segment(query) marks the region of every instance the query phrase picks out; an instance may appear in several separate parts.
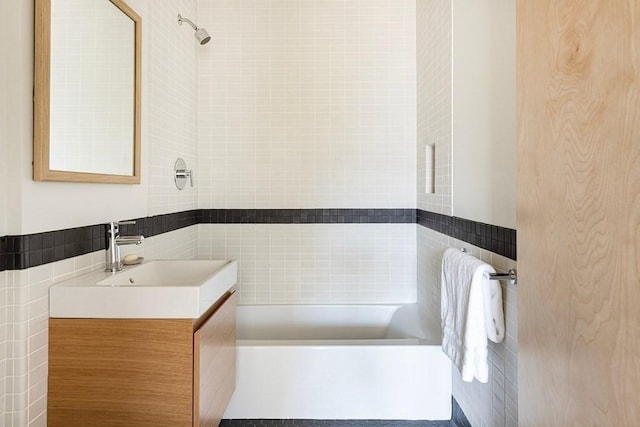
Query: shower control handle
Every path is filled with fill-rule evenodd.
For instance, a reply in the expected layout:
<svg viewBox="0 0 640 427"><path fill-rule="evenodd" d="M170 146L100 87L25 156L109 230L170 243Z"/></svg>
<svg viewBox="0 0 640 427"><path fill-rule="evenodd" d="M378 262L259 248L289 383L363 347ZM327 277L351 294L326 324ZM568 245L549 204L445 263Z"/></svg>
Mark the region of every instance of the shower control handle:
<svg viewBox="0 0 640 427"><path fill-rule="evenodd" d="M193 174L191 169L187 169L186 162L182 158L178 158L175 163L174 168L174 179L177 189L181 190L185 188L187 179L189 179L191 187L195 186L193 185Z"/></svg>
<svg viewBox="0 0 640 427"><path fill-rule="evenodd" d="M185 179L189 178L190 182L190 186L193 187L193 181L192 170L176 170L176 178L180 178Z"/></svg>

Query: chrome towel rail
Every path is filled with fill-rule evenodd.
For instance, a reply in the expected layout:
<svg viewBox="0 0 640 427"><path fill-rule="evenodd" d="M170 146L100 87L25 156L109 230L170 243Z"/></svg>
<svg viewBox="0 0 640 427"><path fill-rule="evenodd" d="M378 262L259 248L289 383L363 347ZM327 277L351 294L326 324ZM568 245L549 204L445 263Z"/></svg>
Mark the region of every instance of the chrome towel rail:
<svg viewBox="0 0 640 427"><path fill-rule="evenodd" d="M490 273L489 275L489 279L492 280L508 280L512 281L515 286L517 283L517 277L516 270L512 269L509 269L507 273Z"/></svg>
<svg viewBox="0 0 640 427"><path fill-rule="evenodd" d="M517 273L515 269L509 269L508 272L504 273L490 273L489 275L489 279L492 280L508 280L512 282L512 284L517 285ZM463 247L461 251L465 253L468 253L467 249Z"/></svg>

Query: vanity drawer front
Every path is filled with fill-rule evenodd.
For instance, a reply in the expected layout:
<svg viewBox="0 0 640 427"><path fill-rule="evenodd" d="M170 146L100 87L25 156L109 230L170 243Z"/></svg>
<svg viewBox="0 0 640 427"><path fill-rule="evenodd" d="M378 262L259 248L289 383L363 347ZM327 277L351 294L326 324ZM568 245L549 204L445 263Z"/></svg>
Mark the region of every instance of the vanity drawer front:
<svg viewBox="0 0 640 427"><path fill-rule="evenodd" d="M232 293L227 299L194 334L194 427L218 427L224 412L235 389L236 351L236 293Z"/></svg>
<svg viewBox="0 0 640 427"><path fill-rule="evenodd" d="M191 320L103 319L50 319L49 332L48 427L120 426L135 427L185 427L192 425L192 358L193 348Z"/></svg>

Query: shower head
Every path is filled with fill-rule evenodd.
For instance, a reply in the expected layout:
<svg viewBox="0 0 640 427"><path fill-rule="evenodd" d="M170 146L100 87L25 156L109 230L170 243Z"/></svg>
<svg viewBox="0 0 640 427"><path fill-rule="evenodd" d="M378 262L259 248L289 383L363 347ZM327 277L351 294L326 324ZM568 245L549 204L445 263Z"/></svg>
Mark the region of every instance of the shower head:
<svg viewBox="0 0 640 427"><path fill-rule="evenodd" d="M198 41L200 45L204 45L209 42L211 38L207 31L203 28L199 28L190 20L181 16L181 14L178 14L178 22L180 26L184 21L191 26L195 31L195 37Z"/></svg>
<svg viewBox="0 0 640 427"><path fill-rule="evenodd" d="M211 40L211 38L207 31L203 28L198 28L195 33L195 38L199 41L200 45L203 45L207 43Z"/></svg>

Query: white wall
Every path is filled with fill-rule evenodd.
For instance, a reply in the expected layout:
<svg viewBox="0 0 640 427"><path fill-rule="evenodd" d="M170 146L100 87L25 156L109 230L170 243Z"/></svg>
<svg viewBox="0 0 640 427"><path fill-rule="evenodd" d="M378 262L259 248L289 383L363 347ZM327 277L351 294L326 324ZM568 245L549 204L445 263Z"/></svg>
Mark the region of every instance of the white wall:
<svg viewBox="0 0 640 427"><path fill-rule="evenodd" d="M214 38L199 54L198 198L199 208L415 208L416 68L415 47L415 0L379 2L330 2L318 0L288 0L284 2L202 0L198 2L198 24L208 29ZM296 225L201 225L199 236L199 257L225 256L240 259L240 303L415 302L415 224L300 224Z"/></svg>
<svg viewBox="0 0 640 427"><path fill-rule="evenodd" d="M416 224L253 224L213 225L201 224L198 233L198 257L206 259L236 259L239 264L238 291L241 304L341 304L416 303Z"/></svg>
<svg viewBox="0 0 640 427"><path fill-rule="evenodd" d="M8 211L6 203L7 175L6 169L8 137L7 125L8 117L8 104L5 100L9 82L6 77L8 62L3 59L0 63L0 115L0 237L6 234L6 223ZM0 427L8 427L5 418L7 399L3 397L8 387L7 365L9 330L8 318L9 302L8 277L11 272L0 272L0 389L3 395L0 399ZM8 28L4 25L0 25L0 51L3 55L7 50L9 42ZM9 2L0 2L0 16L6 16L9 12Z"/></svg>
<svg viewBox="0 0 640 427"><path fill-rule="evenodd" d="M213 36L210 48L204 49L199 57L199 168L205 176L198 177L200 208L415 208L416 79L415 74L415 0L379 2L330 2L318 0L288 0L284 2L199 0L199 24L209 29Z"/></svg>
<svg viewBox="0 0 640 427"><path fill-rule="evenodd" d="M8 62L3 59L0 63L0 115L0 237L6 234L6 223L8 211L6 206L7 186L6 181L7 173L6 169L8 136L8 103L6 99L8 88L7 72ZM0 275L0 389L3 393L0 397L0 427L8 427L5 419L7 400L4 396L9 385L7 370L9 327L8 320L9 300L8 277L11 272L3 271ZM4 25L0 25L0 51L3 55L7 52L10 40L8 33L9 29ZM0 16L5 17L9 12L9 2L0 2Z"/></svg>
<svg viewBox="0 0 640 427"><path fill-rule="evenodd" d="M452 87L453 122L452 127L453 149L453 215L477 221L515 229L516 217L516 200L515 87L515 0L455 0L451 3L453 8L452 55L453 62Z"/></svg>
<svg viewBox="0 0 640 427"><path fill-rule="evenodd" d="M154 1L150 0L147 24L149 39L142 49L148 54L149 80L146 95L148 102L148 132L145 141L150 150L148 158L148 216L193 209L197 207L197 188L187 186L180 192L175 185L173 175L174 165L177 158L181 157L187 162L187 167L194 169L195 185L200 185L200 171L196 168L197 134L197 55L204 49L213 47L212 43L203 47L199 46L190 27L177 24L177 14L196 19L196 0L186 0Z"/></svg>
<svg viewBox="0 0 640 427"><path fill-rule="evenodd" d="M22 181L22 152L21 148L24 143L30 143L30 121L31 105L25 106L25 93L30 101L32 94L32 84L30 76L32 72L32 65L31 52L33 48L33 26L28 24L23 28L22 23L29 20L33 7L26 2L2 2L2 15L0 19L3 43L0 47L2 51L2 65L5 81L0 102L5 113L5 118L2 123L3 133L2 143L5 151L5 176L13 178L1 190L5 195L7 205L11 207L11 211L6 213L4 233L9 234L15 234L20 232L20 212ZM29 118L25 118L24 114L29 114ZM29 133L25 134L28 128Z"/></svg>
<svg viewBox="0 0 640 427"><path fill-rule="evenodd" d="M451 39L452 24L451 19L451 2L440 0L417 0L416 12L417 78L417 184L417 208L446 215L452 215L451 119L452 107L451 86L452 82ZM431 165L426 165L425 150L429 145L435 145L435 162ZM425 182L427 173L435 176L435 193L427 193Z"/></svg>
<svg viewBox="0 0 640 427"><path fill-rule="evenodd" d="M7 154L8 156L7 148L9 140L8 126L9 114L8 116L9 107L6 96L8 89L9 81L7 78L8 61L2 60L0 63L0 94L2 94L0 100L0 236L6 235L7 208ZM7 27L3 25L0 28L0 50L3 54L8 51L8 44L10 40ZM8 11L8 6L9 2L2 2L0 5L0 15L5 16Z"/></svg>

